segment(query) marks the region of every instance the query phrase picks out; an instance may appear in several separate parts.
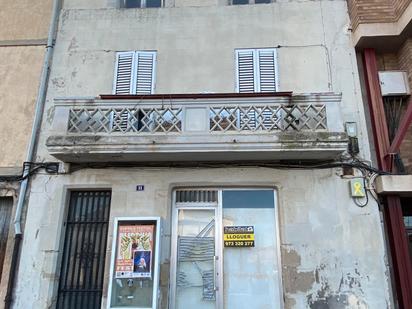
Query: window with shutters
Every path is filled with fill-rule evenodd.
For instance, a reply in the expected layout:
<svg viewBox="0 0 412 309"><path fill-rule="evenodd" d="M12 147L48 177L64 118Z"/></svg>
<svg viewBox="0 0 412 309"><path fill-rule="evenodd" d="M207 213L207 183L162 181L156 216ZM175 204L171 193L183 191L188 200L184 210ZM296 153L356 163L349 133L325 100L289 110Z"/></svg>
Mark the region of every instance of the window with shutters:
<svg viewBox="0 0 412 309"><path fill-rule="evenodd" d="M277 60L276 49L272 48L268 48L264 49L240 49L236 50L237 89L237 92L241 93L250 92L273 92L277 91L278 74L277 73Z"/></svg>
<svg viewBox="0 0 412 309"><path fill-rule="evenodd" d="M155 8L162 7L162 0L121 0L121 6L125 8Z"/></svg>
<svg viewBox="0 0 412 309"><path fill-rule="evenodd" d="M240 49L236 50L237 92L241 93L256 92L276 92L278 88L277 60L276 49L272 48L267 48L265 49ZM251 108L243 110L239 110L237 117L238 117L237 126L243 130L255 130L259 124L266 126L270 126L277 122L280 116L280 114L273 115L273 110L263 107L259 109Z"/></svg>
<svg viewBox="0 0 412 309"><path fill-rule="evenodd" d="M114 83L113 90L114 94L124 95L131 94L151 94L154 92L155 80L156 52L148 51L130 51L126 52L118 52L116 56L116 61Z"/></svg>

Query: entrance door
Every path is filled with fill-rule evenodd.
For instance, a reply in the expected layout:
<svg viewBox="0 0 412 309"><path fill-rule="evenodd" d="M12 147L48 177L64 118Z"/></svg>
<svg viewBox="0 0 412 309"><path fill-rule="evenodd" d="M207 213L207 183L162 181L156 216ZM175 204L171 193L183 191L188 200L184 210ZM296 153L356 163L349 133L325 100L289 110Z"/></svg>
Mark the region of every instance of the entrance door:
<svg viewBox="0 0 412 309"><path fill-rule="evenodd" d="M282 308L279 251L275 202L275 191L271 189L229 189L217 190L179 190L174 193L173 228L171 270L171 289L170 308L179 309L193 308L206 309L217 309ZM254 227L254 246L223 247L223 227L246 227Z"/></svg>
<svg viewBox="0 0 412 309"><path fill-rule="evenodd" d="M213 190L198 190L194 191L176 191L175 196L174 219L174 231L173 244L174 246L172 280L172 307L176 309L185 309L189 308L204 309L212 309L217 308L217 304L219 300L218 276L219 244L217 236L219 230L218 215L217 191Z"/></svg>
<svg viewBox="0 0 412 309"><path fill-rule="evenodd" d="M70 195L70 199L67 218L65 222L66 228L62 260L57 303L57 308L62 309L97 309L101 308L101 297L102 299L106 246L109 218L111 191L72 191Z"/></svg>

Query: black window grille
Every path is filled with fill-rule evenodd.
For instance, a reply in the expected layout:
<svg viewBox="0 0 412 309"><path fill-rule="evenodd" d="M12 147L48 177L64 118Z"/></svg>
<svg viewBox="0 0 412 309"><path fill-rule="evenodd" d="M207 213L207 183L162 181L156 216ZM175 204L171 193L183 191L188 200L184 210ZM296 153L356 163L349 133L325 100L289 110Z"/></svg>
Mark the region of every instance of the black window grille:
<svg viewBox="0 0 412 309"><path fill-rule="evenodd" d="M57 309L95 309L100 309L101 305L106 248L110 207L111 191L72 191L70 195L70 199L67 219L65 223L66 227L58 294L57 305Z"/></svg>
<svg viewBox="0 0 412 309"><path fill-rule="evenodd" d="M9 197L0 197L0 278L1 280L3 265L4 261L6 252L7 241L9 233L9 228L10 224L11 214L13 203L13 198Z"/></svg>

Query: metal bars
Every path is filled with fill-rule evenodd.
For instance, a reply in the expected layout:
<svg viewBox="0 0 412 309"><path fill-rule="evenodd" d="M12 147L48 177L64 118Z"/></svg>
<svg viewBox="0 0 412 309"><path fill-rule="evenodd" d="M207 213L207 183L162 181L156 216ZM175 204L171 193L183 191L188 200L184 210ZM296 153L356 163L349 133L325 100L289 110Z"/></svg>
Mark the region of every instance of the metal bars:
<svg viewBox="0 0 412 309"><path fill-rule="evenodd" d="M65 221L66 229L59 285L57 304L57 308L61 309L82 308L87 309L100 308L103 286L103 280L110 205L111 195L111 191L71 191L67 220Z"/></svg>
<svg viewBox="0 0 412 309"><path fill-rule="evenodd" d="M9 232L10 221L12 210L13 202L13 198L11 197L0 197L0 277L1 279L3 266L5 256L7 243Z"/></svg>
<svg viewBox="0 0 412 309"><path fill-rule="evenodd" d="M177 190L176 193L176 203L217 203L217 191L215 190Z"/></svg>

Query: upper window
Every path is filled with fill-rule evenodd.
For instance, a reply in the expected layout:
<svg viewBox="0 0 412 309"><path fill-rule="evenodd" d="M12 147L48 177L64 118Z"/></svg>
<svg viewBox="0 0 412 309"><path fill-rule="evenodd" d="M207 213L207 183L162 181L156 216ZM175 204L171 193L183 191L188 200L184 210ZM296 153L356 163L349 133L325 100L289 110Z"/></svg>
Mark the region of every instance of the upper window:
<svg viewBox="0 0 412 309"><path fill-rule="evenodd" d="M113 91L114 94L151 94L154 92L155 80L156 52L140 51L130 51L128 52L118 52L116 59L115 73Z"/></svg>
<svg viewBox="0 0 412 309"><path fill-rule="evenodd" d="M123 7L128 8L152 8L161 7L162 5L162 0L122 0L123 4Z"/></svg>
<svg viewBox="0 0 412 309"><path fill-rule="evenodd" d="M267 48L265 49L240 49L236 50L237 92L243 93L246 92L273 92L277 91L278 78L277 69L277 62L276 49L272 48Z"/></svg>
<svg viewBox="0 0 412 309"><path fill-rule="evenodd" d="M252 4L269 3L273 2L271 1L273 0L231 0L231 4L233 5L237 5Z"/></svg>

